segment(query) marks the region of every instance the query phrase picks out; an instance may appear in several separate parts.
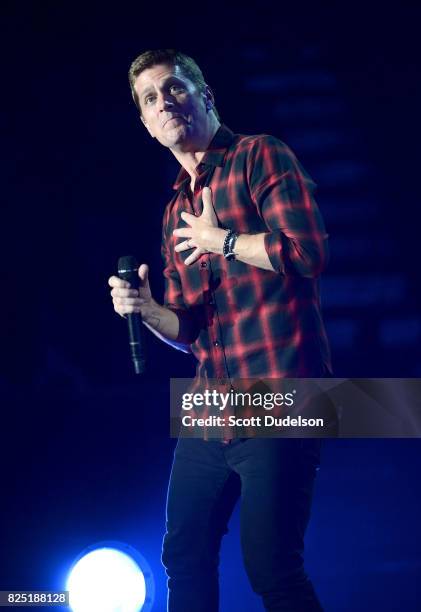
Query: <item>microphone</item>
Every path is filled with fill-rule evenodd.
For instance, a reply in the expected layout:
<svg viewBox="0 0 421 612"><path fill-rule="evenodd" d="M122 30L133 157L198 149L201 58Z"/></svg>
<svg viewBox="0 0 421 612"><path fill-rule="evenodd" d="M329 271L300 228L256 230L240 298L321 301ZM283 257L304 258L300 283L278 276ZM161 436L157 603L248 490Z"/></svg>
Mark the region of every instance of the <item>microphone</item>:
<svg viewBox="0 0 421 612"><path fill-rule="evenodd" d="M145 370L144 338L143 333L142 318L140 313L129 313L127 316L128 325L129 341L132 360L136 374L143 374ZM140 279L138 275L138 269L139 265L135 257L131 256L119 257L118 264L118 276L122 279L129 282L132 288L139 289L140 285Z"/></svg>

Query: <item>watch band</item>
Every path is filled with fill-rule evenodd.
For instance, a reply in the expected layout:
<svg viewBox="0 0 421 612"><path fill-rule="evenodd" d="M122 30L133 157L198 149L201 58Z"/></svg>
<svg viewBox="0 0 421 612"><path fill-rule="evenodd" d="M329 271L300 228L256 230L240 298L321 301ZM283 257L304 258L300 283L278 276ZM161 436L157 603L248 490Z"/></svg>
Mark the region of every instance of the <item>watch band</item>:
<svg viewBox="0 0 421 612"><path fill-rule="evenodd" d="M236 240L237 242L238 235L233 229L229 229L225 237L223 247L223 255L225 259L230 260L235 260L235 256L234 251Z"/></svg>

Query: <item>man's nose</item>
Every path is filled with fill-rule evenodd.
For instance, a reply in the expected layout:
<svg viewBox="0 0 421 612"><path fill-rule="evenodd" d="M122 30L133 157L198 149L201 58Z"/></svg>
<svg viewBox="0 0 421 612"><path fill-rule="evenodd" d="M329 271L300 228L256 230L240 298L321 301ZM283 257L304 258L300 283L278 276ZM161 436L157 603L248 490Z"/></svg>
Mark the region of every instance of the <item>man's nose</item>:
<svg viewBox="0 0 421 612"><path fill-rule="evenodd" d="M159 96L158 103L158 107L160 111L165 111L174 106L174 102L171 100L167 94L163 94Z"/></svg>

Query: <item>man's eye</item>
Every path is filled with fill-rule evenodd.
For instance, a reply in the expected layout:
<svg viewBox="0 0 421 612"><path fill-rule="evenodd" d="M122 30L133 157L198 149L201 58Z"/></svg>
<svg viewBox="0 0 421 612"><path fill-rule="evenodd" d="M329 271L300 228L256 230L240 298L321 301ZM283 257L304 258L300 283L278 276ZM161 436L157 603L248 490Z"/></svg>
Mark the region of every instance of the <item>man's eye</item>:
<svg viewBox="0 0 421 612"><path fill-rule="evenodd" d="M184 91L184 87L180 85L172 85L170 88L170 92L173 93L178 93Z"/></svg>
<svg viewBox="0 0 421 612"><path fill-rule="evenodd" d="M144 101L146 103L144 104L149 104L154 100L155 96L149 95L151 96L147 96Z"/></svg>

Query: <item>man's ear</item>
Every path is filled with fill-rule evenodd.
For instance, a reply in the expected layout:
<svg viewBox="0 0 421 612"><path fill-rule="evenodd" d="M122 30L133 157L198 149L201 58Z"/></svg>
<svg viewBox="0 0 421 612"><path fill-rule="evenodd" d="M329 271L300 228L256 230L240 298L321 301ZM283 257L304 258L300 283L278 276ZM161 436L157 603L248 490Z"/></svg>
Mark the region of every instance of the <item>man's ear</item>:
<svg viewBox="0 0 421 612"><path fill-rule="evenodd" d="M142 115L140 115L140 119L143 124L148 131L150 135L150 136L154 138L154 137L150 129L148 124L147 123L144 119Z"/></svg>
<svg viewBox="0 0 421 612"><path fill-rule="evenodd" d="M215 101L214 99L214 95L211 89L208 85L205 85L205 90L203 94L206 108L207 112L208 112L213 109Z"/></svg>

